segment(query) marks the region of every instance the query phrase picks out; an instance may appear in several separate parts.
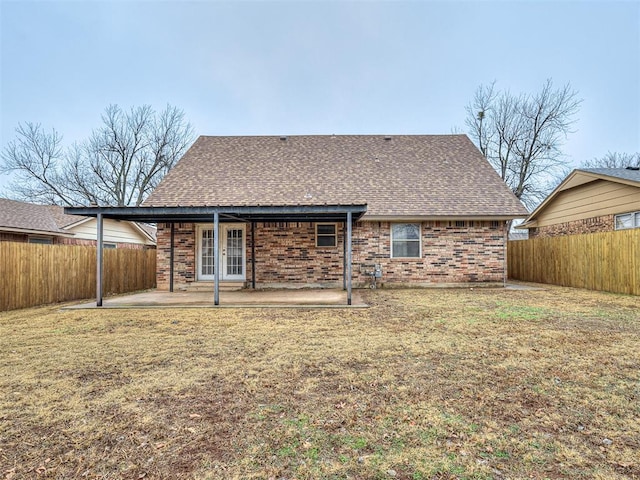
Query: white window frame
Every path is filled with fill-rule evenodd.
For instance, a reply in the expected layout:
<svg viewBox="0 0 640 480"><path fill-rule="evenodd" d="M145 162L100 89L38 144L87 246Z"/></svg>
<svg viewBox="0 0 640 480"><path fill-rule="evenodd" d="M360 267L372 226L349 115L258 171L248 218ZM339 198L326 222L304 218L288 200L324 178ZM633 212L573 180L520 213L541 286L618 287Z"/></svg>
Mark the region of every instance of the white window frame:
<svg viewBox="0 0 640 480"><path fill-rule="evenodd" d="M321 222L319 223L315 223L315 246L318 248L337 248L338 244L338 228L336 223L325 223ZM334 237L334 245L318 245L318 237ZM328 234L318 233L318 226L323 226L330 225L334 227L334 234Z"/></svg>
<svg viewBox="0 0 640 480"><path fill-rule="evenodd" d="M631 212L620 214L615 215L614 220L614 230L624 230L636 228L640 228L640 211L634 211L636 212ZM618 224L619 218L628 216L630 220L630 226L625 226L619 227Z"/></svg>
<svg viewBox="0 0 640 480"><path fill-rule="evenodd" d="M411 259L422 258L422 223L418 222L395 222L390 224L390 258L404 258ZM419 229L419 237L417 241L419 245L419 255L414 257L398 256L394 256L394 250L393 227L395 225L408 225L406 224L418 225ZM408 242L412 242L417 240L402 240Z"/></svg>
<svg viewBox="0 0 640 480"><path fill-rule="evenodd" d="M103 249L117 249L117 244L112 242L103 242Z"/></svg>

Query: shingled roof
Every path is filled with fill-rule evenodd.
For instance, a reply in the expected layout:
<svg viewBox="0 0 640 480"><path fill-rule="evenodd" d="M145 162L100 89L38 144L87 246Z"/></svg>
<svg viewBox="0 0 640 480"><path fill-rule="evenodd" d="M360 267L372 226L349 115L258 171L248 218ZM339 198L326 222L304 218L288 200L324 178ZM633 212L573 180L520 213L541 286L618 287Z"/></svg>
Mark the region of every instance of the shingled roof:
<svg viewBox="0 0 640 480"><path fill-rule="evenodd" d="M391 136L369 135L325 136L265 136L235 137L201 136L168 174L145 202L143 206L196 206L341 205L367 204L366 218L401 217L524 217L528 213L466 135L405 135Z"/></svg>
<svg viewBox="0 0 640 480"><path fill-rule="evenodd" d="M13 230L17 230L39 234L58 235L68 235L67 231L63 230L63 225L59 225L52 213L52 209L57 208L63 216L62 207L40 205L28 203L7 199L0 199L0 229ZM78 216L64 215L66 217L70 217L73 222L77 222L81 219Z"/></svg>
<svg viewBox="0 0 640 480"><path fill-rule="evenodd" d="M635 167L628 167L626 168L588 168L578 170L604 176L618 178L618 179L627 180L634 182L640 183L640 170Z"/></svg>

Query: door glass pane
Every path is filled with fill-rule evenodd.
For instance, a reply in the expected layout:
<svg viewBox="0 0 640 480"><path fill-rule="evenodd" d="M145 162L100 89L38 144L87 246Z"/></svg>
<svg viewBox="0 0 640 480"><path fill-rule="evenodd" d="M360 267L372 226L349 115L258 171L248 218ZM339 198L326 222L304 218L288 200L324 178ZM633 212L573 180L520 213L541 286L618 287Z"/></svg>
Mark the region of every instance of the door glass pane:
<svg viewBox="0 0 640 480"><path fill-rule="evenodd" d="M226 262L226 275L243 275L243 229L227 229Z"/></svg>
<svg viewBox="0 0 640 480"><path fill-rule="evenodd" d="M214 275L214 240L213 229L202 229L201 246L201 275Z"/></svg>

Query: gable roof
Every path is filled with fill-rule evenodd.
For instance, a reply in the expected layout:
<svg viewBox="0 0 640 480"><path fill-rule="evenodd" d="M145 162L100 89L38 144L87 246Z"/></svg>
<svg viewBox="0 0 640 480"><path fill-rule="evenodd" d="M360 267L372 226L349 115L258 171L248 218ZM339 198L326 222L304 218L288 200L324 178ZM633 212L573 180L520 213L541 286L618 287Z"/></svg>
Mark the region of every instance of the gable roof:
<svg viewBox="0 0 640 480"><path fill-rule="evenodd" d="M586 169L575 169L554 189L532 213L527 217L523 223L514 228L530 228L535 220L560 193L588 183L601 180L633 186L640 188L640 170L625 168L590 168Z"/></svg>
<svg viewBox="0 0 640 480"><path fill-rule="evenodd" d="M64 207L56 205L42 205L0 198L0 230L26 233L38 235L59 236L73 236L72 228L95 218L87 216L69 215L64 213ZM131 222L132 226L143 236L154 242L156 241L155 227L139 222Z"/></svg>
<svg viewBox="0 0 640 480"><path fill-rule="evenodd" d="M142 206L152 207L227 206L346 205L367 204L366 218L403 217L471 217L524 218L528 213L466 135L402 135L392 136L370 135L331 135L327 136L267 136L233 137L201 136L163 180Z"/></svg>

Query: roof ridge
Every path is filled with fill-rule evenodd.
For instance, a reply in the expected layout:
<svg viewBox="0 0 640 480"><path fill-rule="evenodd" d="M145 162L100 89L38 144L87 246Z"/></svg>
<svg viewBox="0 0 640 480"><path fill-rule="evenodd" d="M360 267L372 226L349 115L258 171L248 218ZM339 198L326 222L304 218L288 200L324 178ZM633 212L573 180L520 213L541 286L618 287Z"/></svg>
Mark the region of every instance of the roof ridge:
<svg viewBox="0 0 640 480"><path fill-rule="evenodd" d="M352 137L364 138L387 137L468 137L465 133L449 134L405 134L383 133L374 133L372 134L282 134L260 135L214 135L202 134L197 137L200 138L242 138L246 139L263 138L316 138L333 137L337 138Z"/></svg>

